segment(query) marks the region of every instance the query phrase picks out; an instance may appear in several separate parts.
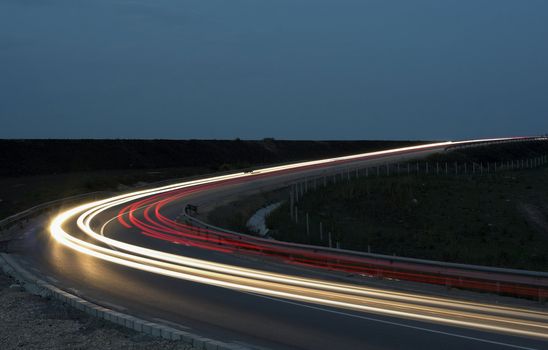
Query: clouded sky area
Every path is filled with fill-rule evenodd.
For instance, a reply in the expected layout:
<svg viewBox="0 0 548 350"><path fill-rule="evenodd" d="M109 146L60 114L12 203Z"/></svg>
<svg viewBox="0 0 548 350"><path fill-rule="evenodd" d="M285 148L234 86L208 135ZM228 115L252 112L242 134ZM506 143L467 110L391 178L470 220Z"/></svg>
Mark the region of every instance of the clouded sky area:
<svg viewBox="0 0 548 350"><path fill-rule="evenodd" d="M0 0L0 138L256 138L271 137L282 139L456 139L487 136L531 135L548 132L548 0L107 0Z"/></svg>

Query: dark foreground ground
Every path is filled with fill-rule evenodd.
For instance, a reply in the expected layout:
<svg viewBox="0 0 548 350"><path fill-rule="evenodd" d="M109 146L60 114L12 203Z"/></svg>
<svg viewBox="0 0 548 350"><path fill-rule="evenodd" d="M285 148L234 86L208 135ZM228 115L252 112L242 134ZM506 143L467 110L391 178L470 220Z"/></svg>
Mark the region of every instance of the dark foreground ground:
<svg viewBox="0 0 548 350"><path fill-rule="evenodd" d="M155 339L117 326L89 316L73 308L54 300L45 299L25 292L15 281L3 274L0 274L0 349L79 349L83 350L94 349L137 349L141 350L150 349L188 349L178 342Z"/></svg>

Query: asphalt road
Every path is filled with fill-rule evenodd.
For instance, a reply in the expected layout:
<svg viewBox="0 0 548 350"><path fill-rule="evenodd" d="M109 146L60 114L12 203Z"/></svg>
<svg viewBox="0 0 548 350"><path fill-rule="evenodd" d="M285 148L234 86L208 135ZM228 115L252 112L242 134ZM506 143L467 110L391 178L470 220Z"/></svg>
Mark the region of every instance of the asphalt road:
<svg viewBox="0 0 548 350"><path fill-rule="evenodd" d="M18 243L15 248L23 265L43 275L53 284L110 308L222 341L247 346L251 348L294 349L483 349L529 348L538 349L548 348L546 341L537 337L519 336L440 323L431 320L423 321L403 316L396 317L377 312L362 311L225 288L166 276L125 266L75 251L60 243L51 236L46 222L32 227ZM115 219L125 203L107 209L94 218L91 226L98 231L102 228L105 236L115 240L164 252L237 266L282 273L286 271L281 264L266 264L259 258L250 258L187 246L145 236L135 227L127 228ZM170 203L162 209L162 215L173 218L180 214L185 203L198 203L264 188L273 188L302 176L334 171L346 165L317 168L265 178L249 176L248 181L226 187L214 188L196 193ZM65 230L86 241L92 241L72 222L65 225ZM387 158L359 161L369 165L386 162ZM419 152L396 157L420 157L429 152ZM132 213L138 218L144 216L144 208ZM539 323L548 323L542 314ZM302 274L316 277L313 271ZM403 310L406 306L393 307ZM377 301L368 301L370 306Z"/></svg>

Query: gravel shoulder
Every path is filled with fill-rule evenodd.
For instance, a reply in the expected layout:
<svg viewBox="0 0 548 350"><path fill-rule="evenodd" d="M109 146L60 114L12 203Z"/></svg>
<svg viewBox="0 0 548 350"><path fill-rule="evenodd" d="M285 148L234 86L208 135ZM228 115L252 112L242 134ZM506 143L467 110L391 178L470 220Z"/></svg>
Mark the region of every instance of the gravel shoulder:
<svg viewBox="0 0 548 350"><path fill-rule="evenodd" d="M180 342L158 339L126 329L102 320L94 318L69 306L57 301L33 295L23 290L12 278L0 273L0 348L5 350L12 349L152 349L193 349Z"/></svg>

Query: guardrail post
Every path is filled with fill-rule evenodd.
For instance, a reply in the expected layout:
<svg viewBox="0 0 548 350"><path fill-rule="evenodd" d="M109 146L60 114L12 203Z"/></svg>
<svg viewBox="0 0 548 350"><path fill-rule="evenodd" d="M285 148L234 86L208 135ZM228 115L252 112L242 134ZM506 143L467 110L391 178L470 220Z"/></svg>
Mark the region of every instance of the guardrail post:
<svg viewBox="0 0 548 350"><path fill-rule="evenodd" d="M323 225L321 221L320 221L319 225L320 241L324 242L323 241Z"/></svg>
<svg viewBox="0 0 548 350"><path fill-rule="evenodd" d="M307 236L311 235L310 234L309 225L309 215L307 211L306 216L306 226Z"/></svg>
<svg viewBox="0 0 548 350"><path fill-rule="evenodd" d="M290 201L289 205L290 217L291 221L293 221L293 214L294 198L293 191L290 191Z"/></svg>

